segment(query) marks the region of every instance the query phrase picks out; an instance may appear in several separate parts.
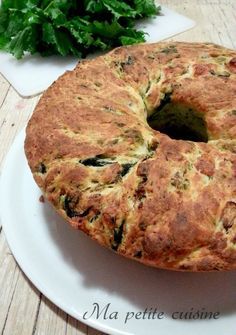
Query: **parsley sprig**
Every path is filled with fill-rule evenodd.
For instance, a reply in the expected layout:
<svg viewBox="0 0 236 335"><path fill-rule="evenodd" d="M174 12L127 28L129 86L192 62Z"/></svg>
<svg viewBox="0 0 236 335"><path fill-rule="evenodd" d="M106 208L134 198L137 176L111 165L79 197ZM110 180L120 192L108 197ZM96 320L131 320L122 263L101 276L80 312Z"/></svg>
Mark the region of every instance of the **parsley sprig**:
<svg viewBox="0 0 236 335"><path fill-rule="evenodd" d="M89 53L99 50L106 50L116 46L123 45L133 44L145 41L145 32L135 29L135 23L137 19L154 16L160 13L160 6L156 6L154 0L77 0L2 0L0 11L0 49L10 52L18 59L22 58L27 51L31 54L38 53L45 56L54 54L58 54L63 56L70 55L74 55L80 57L84 57Z"/></svg>

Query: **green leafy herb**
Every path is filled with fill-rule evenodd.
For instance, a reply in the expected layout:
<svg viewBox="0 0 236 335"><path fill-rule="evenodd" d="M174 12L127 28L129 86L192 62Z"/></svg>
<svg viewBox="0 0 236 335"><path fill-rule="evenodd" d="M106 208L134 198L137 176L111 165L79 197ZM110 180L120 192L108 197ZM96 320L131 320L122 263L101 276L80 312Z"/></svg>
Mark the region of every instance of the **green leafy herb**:
<svg viewBox="0 0 236 335"><path fill-rule="evenodd" d="M33 54L37 52L43 55L47 55L58 54L63 56L70 55L74 55L84 57L89 53L98 50L106 50L117 46L137 43L145 41L145 33L135 29L135 23L137 19L153 16L159 14L161 8L156 6L154 0L80 0L82 1L71 0L2 0L0 11L0 49L10 52L18 59L22 58L26 52Z"/></svg>

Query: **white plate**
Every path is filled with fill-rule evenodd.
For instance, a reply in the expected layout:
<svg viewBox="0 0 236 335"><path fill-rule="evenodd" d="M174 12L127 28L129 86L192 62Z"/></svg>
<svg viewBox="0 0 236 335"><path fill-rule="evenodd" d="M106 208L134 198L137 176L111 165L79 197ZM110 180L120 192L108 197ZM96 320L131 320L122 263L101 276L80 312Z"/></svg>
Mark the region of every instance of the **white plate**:
<svg viewBox="0 0 236 335"><path fill-rule="evenodd" d="M85 323L109 334L136 335L146 335L148 330L148 335L212 335L236 335L236 272L216 273L181 273L150 268L127 259L101 247L80 232L73 230L70 226L57 216L48 204L39 202L40 192L34 182L26 162L23 150L24 131L17 138L8 154L2 174L0 189L0 211L4 230L11 249L21 268L41 292L66 312ZM216 320L173 320L171 316L172 312L204 310L211 312L220 312L220 317ZM156 309L165 313L163 320L141 319L131 319L125 325L124 321L127 312L144 312L146 307L149 311ZM95 315L84 321L83 316L86 311L92 311L93 303L98 303L101 309L109 303L108 313L96 319ZM113 312L118 312L118 318L113 320L103 319Z"/></svg>
<svg viewBox="0 0 236 335"><path fill-rule="evenodd" d="M67 70L72 70L79 59L72 57L49 57L45 58L38 56L27 56L23 59L19 61L12 56L4 52L0 52L0 71L21 96L32 96L40 93L50 86L51 83ZM162 15L154 19L144 20L137 25L137 27L147 32L147 42L157 42L187 30L191 28L195 25L194 21L167 8L162 5Z"/></svg>

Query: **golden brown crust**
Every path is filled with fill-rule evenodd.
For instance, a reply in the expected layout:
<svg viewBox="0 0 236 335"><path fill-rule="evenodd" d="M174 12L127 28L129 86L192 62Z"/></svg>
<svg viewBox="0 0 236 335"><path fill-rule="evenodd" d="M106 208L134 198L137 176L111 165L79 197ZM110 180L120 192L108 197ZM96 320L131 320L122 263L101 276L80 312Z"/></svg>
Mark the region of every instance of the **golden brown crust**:
<svg viewBox="0 0 236 335"><path fill-rule="evenodd" d="M184 271L207 271L236 269L236 52L212 44L188 43L158 43L118 48L102 57L79 63L74 71L65 73L43 95L27 127L25 150L30 167L36 181L56 210L73 226L83 231L101 244L116 251L120 254L151 266ZM174 140L150 127L145 120L161 103L165 96L171 93L173 103L186 104L200 111L204 118L208 134L208 143Z"/></svg>

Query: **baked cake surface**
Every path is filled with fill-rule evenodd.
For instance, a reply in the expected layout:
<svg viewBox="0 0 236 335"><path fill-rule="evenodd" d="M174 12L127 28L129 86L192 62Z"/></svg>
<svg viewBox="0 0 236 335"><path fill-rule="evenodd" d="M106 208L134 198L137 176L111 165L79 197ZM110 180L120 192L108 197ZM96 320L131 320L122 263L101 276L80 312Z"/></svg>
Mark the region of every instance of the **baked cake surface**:
<svg viewBox="0 0 236 335"><path fill-rule="evenodd" d="M118 48L107 54L92 60L80 61L74 71L65 73L43 94L27 126L25 145L25 152L35 180L53 207L74 227L83 231L99 243L125 256L155 267L189 271L207 271L236 269L236 51L211 44L173 42L169 43L145 44ZM174 127L177 134L184 130L194 135L194 140L181 140L172 138L162 132L171 132Z"/></svg>

